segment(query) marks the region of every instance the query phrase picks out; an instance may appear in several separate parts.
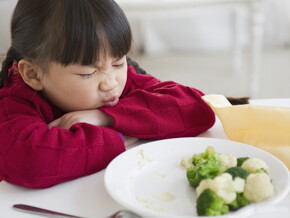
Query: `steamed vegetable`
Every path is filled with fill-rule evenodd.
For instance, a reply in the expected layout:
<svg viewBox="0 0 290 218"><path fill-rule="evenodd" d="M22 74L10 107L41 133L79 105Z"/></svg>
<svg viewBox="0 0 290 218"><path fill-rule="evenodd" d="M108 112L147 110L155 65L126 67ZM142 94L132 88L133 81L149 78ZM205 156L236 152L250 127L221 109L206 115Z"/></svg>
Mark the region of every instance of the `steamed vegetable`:
<svg viewBox="0 0 290 218"><path fill-rule="evenodd" d="M197 209L197 214L200 216L212 216L221 215L225 214L229 212L229 208L225 203L221 197L220 197L214 192L209 189L205 189L198 198L196 207Z"/></svg>
<svg viewBox="0 0 290 218"><path fill-rule="evenodd" d="M233 167L237 166L237 158L234 156L230 154L220 154L219 156L219 160L224 167L227 168Z"/></svg>
<svg viewBox="0 0 290 218"><path fill-rule="evenodd" d="M193 155L192 160L192 164L194 165L198 165L203 163L210 159L214 159L217 160L219 156L219 155L216 151L215 153L214 147L210 146L209 145L206 149L206 151L202 153L196 154Z"/></svg>
<svg viewBox="0 0 290 218"><path fill-rule="evenodd" d="M241 167L235 166L237 167L233 167L226 169L228 170L224 171L232 175L233 178L239 177L243 179L246 179L250 173L248 171Z"/></svg>
<svg viewBox="0 0 290 218"><path fill-rule="evenodd" d="M251 202L257 203L267 199L273 195L274 193L274 189L272 184L269 175L264 173L258 173L254 174L250 174L247 178L244 191L244 196Z"/></svg>
<svg viewBox="0 0 290 218"><path fill-rule="evenodd" d="M236 158L234 155L217 153L212 146L208 146L205 152L193 155L192 157L182 161L182 166L188 166L186 173L189 184L196 190L197 198L197 203L196 207L198 215L204 215L208 216L221 215L228 213L230 211L235 211L252 203L256 203L267 199L274 195L274 190L273 185L269 173L269 166L262 160L257 158L243 157Z"/></svg>
<svg viewBox="0 0 290 218"><path fill-rule="evenodd" d="M257 158L250 158L245 161L241 166L241 167L245 169L251 173L255 173L260 171L261 170L262 170L266 172L268 172L269 168L267 164L262 160Z"/></svg>
<svg viewBox="0 0 290 218"><path fill-rule="evenodd" d="M240 166L241 167L245 160L246 162L246 160L250 158L248 157L241 157L237 158L237 166Z"/></svg>
<svg viewBox="0 0 290 218"><path fill-rule="evenodd" d="M235 211L241 208L250 204L250 201L244 197L243 193L237 193L236 199L233 201L228 205L230 210L231 211Z"/></svg>
<svg viewBox="0 0 290 218"><path fill-rule="evenodd" d="M222 173L224 169L219 161L213 158L207 160L201 164L196 165L188 168L187 171L187 177L191 186L195 188L199 185L200 181L204 179L213 178Z"/></svg>
<svg viewBox="0 0 290 218"><path fill-rule="evenodd" d="M240 193L243 192L245 184L245 180L238 177L233 180L232 176L228 173L224 173L212 179L210 179L202 180L199 185L196 189L197 195L198 197L205 189L209 189L214 192L225 201L225 203L229 204L230 203L236 199L236 193Z"/></svg>

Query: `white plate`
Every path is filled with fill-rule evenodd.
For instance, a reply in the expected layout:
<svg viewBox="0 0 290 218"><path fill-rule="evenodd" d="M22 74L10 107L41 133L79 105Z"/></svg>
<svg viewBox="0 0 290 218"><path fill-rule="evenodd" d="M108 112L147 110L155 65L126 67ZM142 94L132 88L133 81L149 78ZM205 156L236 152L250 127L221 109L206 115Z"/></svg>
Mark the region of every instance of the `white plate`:
<svg viewBox="0 0 290 218"><path fill-rule="evenodd" d="M240 143L227 140L208 138L197 138L180 138L156 141L144 144L129 150L118 156L110 163L105 172L105 185L108 192L113 199L123 206L145 217L190 218L197 216L195 205L196 197L194 189L189 186L186 176L186 170L180 164L181 159L185 156L191 156L195 153L199 153L204 152L207 146L214 146L217 152L222 153L232 154L238 157L255 157L263 159L269 165L270 169L269 173L275 188L275 195L266 201L257 204L253 204L239 211L239 213L244 210L255 210L264 205L277 203L283 199L288 193L290 186L290 179L289 172L285 165L278 159L272 155L255 147Z"/></svg>

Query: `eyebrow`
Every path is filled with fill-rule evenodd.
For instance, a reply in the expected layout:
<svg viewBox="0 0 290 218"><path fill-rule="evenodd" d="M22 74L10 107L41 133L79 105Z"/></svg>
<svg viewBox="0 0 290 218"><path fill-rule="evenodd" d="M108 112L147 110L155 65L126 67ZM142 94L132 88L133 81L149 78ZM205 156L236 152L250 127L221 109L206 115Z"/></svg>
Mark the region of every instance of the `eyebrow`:
<svg viewBox="0 0 290 218"><path fill-rule="evenodd" d="M127 55L123 55L125 56L118 58L120 57L113 58L112 61L115 62L119 61L125 57ZM97 63L90 65L97 68L100 67L102 66L97 66L99 65L97 64L101 62L96 62ZM126 60L126 59L125 58L125 60Z"/></svg>

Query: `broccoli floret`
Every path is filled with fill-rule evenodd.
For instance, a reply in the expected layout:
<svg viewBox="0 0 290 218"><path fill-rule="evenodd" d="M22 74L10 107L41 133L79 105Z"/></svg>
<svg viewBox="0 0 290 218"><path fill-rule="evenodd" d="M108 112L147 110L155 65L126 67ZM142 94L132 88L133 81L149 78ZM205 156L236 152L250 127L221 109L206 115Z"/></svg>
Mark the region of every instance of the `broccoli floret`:
<svg viewBox="0 0 290 218"><path fill-rule="evenodd" d="M230 210L231 211L235 211L241 208L250 204L250 201L245 198L243 194L244 193L237 193L236 199L228 205Z"/></svg>
<svg viewBox="0 0 290 218"><path fill-rule="evenodd" d="M206 151L202 153L196 154L193 155L192 159L192 163L195 165L197 165L205 162L210 159L217 159L219 155L218 155L217 151L216 153L213 146L208 146L206 149Z"/></svg>
<svg viewBox="0 0 290 218"><path fill-rule="evenodd" d="M246 179L250 173L246 170L244 168L240 167L236 166L238 167L232 167L226 170L225 172L226 172L232 175L233 179L237 177L239 177L243 179Z"/></svg>
<svg viewBox="0 0 290 218"><path fill-rule="evenodd" d="M225 214L229 212L229 208L225 203L221 197L220 197L215 193L209 189L205 189L200 195L197 200L197 206L196 204L197 214L200 216L204 216L202 215L208 216L221 215Z"/></svg>
<svg viewBox="0 0 290 218"><path fill-rule="evenodd" d="M199 185L200 181L204 179L210 179L215 177L220 174L224 171L224 169L220 162L216 159L210 159L208 160L202 164L190 167L187 170L187 177L191 186L195 188Z"/></svg>
<svg viewBox="0 0 290 218"><path fill-rule="evenodd" d="M199 167L197 166L192 166L188 168L187 167L186 176L187 174L187 178L189 182L189 184L193 187L197 187L201 179L199 177L197 172Z"/></svg>
<svg viewBox="0 0 290 218"><path fill-rule="evenodd" d="M237 158L237 166L241 167L244 162L245 161L250 158L248 157L239 157L241 158Z"/></svg>

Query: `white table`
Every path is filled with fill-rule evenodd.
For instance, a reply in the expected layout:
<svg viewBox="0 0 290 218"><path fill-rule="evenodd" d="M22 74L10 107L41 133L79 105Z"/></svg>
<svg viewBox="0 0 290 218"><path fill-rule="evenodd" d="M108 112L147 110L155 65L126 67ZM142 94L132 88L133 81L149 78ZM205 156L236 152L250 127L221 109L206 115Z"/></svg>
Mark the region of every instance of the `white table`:
<svg viewBox="0 0 290 218"><path fill-rule="evenodd" d="M93 175L82 178L55 186L47 189L37 190L28 189L12 185L5 182L0 182L0 218L36 218L41 216L23 213L12 209L11 205L18 203L24 203L59 211L79 215L90 218L102 218L107 216L120 209L124 209L120 205L110 198L105 189L104 182L104 176L105 170L104 170ZM207 137L227 139L220 122L217 120L216 124L208 131L200 135L202 137ZM251 102L254 104L284 106L290 107L290 98L288 99L276 99L254 100ZM290 205L290 192L287 197L278 205ZM267 216L264 214L260 216L256 215L252 217L272 218L274 214ZM288 215L283 216L283 218L289 217L290 212ZM282 216L276 216L276 218L282 218Z"/></svg>
<svg viewBox="0 0 290 218"><path fill-rule="evenodd" d="M262 8L266 0L115 0L121 6L129 20L130 21L137 21L139 25L139 29L142 47L146 50L146 37L144 37L147 33L150 24L159 19L170 18L190 17L193 13L199 13L200 9L225 11L224 13L232 13L232 40L233 38L232 47L232 63L233 73L237 74L246 73L242 71L242 47L240 37L241 36L240 31L239 9L244 8L249 12L249 25L248 34L250 41L248 59L244 62L249 63L249 72L246 72L250 86L250 93L252 97L257 96L260 87L260 67L262 52L264 21L264 15L262 12Z"/></svg>

